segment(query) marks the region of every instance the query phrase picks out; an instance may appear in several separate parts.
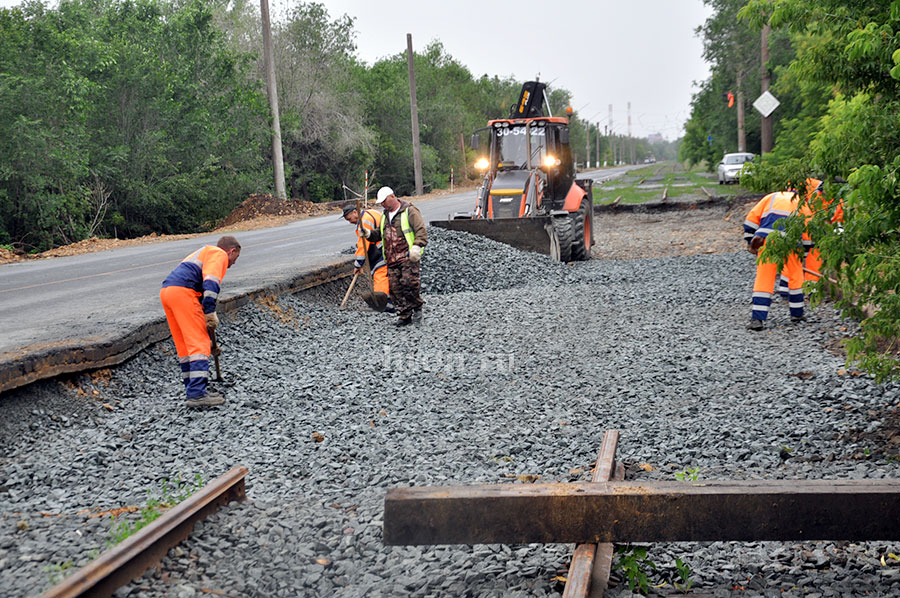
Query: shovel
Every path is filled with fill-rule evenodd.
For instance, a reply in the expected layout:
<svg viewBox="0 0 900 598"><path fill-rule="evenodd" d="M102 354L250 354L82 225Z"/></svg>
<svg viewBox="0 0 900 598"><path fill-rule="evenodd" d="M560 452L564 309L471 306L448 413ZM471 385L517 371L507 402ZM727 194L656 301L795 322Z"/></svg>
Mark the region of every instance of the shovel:
<svg viewBox="0 0 900 598"><path fill-rule="evenodd" d="M217 344L215 330L209 330L209 334L211 342L211 353L214 359L216 375L215 381L219 382L223 381L220 370L219 355L221 354L221 350Z"/></svg>

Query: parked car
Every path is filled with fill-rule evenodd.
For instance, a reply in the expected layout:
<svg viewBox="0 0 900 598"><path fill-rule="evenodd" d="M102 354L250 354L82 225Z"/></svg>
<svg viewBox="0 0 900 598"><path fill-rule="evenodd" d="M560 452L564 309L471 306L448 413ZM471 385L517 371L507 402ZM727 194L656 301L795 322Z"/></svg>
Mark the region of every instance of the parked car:
<svg viewBox="0 0 900 598"><path fill-rule="evenodd" d="M755 154L751 153L729 153L724 155L717 167L718 184L737 183L740 178L740 173L745 163L751 161L755 158Z"/></svg>

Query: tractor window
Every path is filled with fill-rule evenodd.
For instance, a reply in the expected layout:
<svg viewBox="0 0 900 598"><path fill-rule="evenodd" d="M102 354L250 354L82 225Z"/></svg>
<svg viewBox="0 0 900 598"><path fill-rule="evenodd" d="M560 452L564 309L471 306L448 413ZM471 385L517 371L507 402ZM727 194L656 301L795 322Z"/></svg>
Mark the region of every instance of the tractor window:
<svg viewBox="0 0 900 598"><path fill-rule="evenodd" d="M525 168L528 160L526 138L526 126L517 127L501 128L496 129L498 156L498 160L503 167L516 167ZM539 164L546 153L546 140L545 127L531 127L531 140L532 164Z"/></svg>

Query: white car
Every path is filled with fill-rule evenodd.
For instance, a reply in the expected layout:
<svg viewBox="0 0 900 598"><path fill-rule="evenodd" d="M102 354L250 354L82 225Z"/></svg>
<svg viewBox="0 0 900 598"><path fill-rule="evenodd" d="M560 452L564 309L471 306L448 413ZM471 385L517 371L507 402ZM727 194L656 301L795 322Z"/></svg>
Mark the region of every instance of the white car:
<svg viewBox="0 0 900 598"><path fill-rule="evenodd" d="M755 158L755 154L751 153L730 153L724 155L717 167L718 184L737 183L740 178L740 173L745 162L751 161Z"/></svg>

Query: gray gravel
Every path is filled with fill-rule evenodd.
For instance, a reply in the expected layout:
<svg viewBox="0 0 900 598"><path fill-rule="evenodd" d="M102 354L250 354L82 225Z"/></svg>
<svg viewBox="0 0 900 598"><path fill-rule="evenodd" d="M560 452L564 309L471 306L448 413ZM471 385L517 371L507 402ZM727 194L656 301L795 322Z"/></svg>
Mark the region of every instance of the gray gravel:
<svg viewBox="0 0 900 598"><path fill-rule="evenodd" d="M806 325L789 325L786 304L777 300L766 332L746 332L753 265L747 253L561 265L484 240L434 229L423 267L425 323L398 331L391 326L392 316L356 309L337 311L346 282L279 299L278 305L251 304L224 319L219 335L228 402L223 408L192 412L184 407L173 346L164 342L112 371L109 380L99 375L36 384L0 397L5 416L0 425L0 593L13 596L40 592L60 570L80 566L106 545L112 520L98 512L145 502L159 493L164 479L212 478L238 463L249 467L248 503L230 505L203 524L153 572L118 592L118 596L200 596L211 590L234 596L559 596L573 545L386 547L381 544L383 496L389 486L515 482L518 475L540 476L541 481L586 481L605 429L621 430L618 457L627 464L627 479L670 480L685 469L696 469L700 479L815 479L896 477L899 466L838 435L873 426L870 412L900 403L900 387L848 374L842 358L825 349L848 331L829 307L819 307ZM900 563L882 555L900 552L898 543L766 543L652 544L650 554L661 574L674 578L676 556L691 565L695 587L723 597L744 586L740 595L805 596L900 595ZM622 584L609 595L629 596Z"/></svg>

